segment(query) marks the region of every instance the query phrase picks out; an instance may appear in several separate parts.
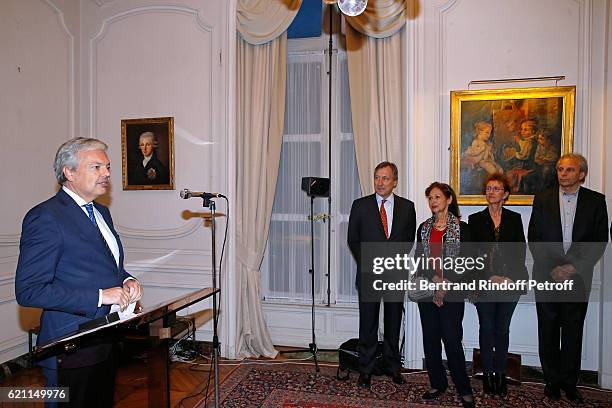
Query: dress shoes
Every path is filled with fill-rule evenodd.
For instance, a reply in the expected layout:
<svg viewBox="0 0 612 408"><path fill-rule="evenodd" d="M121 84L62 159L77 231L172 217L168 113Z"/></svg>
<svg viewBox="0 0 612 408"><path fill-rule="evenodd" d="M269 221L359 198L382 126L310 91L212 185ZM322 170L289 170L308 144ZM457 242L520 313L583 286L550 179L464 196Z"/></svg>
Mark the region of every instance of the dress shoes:
<svg viewBox="0 0 612 408"><path fill-rule="evenodd" d="M487 372L483 373L483 390L484 394L491 395L495 395L496 393L496 387L495 389L496 384L494 374L491 372Z"/></svg>
<svg viewBox="0 0 612 408"><path fill-rule="evenodd" d="M432 389L427 391L422 395L422 399L426 401L432 400L436 399L446 391L446 389L440 389L442 390L434 389L436 390Z"/></svg>
<svg viewBox="0 0 612 408"><path fill-rule="evenodd" d="M465 399L466 396L460 397L462 405L465 408L475 408L475 402L473 396L468 396L470 397L472 397L468 400Z"/></svg>
<svg viewBox="0 0 612 408"><path fill-rule="evenodd" d="M567 399L577 404L581 404L585 402L583 397L576 387L567 387L569 388L564 388L565 394Z"/></svg>
<svg viewBox="0 0 612 408"><path fill-rule="evenodd" d="M397 372L389 374L388 375L392 380L395 384L405 384L405 380L401 373L398 370Z"/></svg>
<svg viewBox="0 0 612 408"><path fill-rule="evenodd" d="M494 389L496 394L502 397L506 397L508 393L507 383L507 379L505 373L497 372L496 372L494 376Z"/></svg>
<svg viewBox="0 0 612 408"><path fill-rule="evenodd" d="M370 388L371 382L371 376L370 374L360 373L359 376L357 383L359 387L364 388Z"/></svg>
<svg viewBox="0 0 612 408"><path fill-rule="evenodd" d="M544 392L545 396L553 400L559 400L561 397L560 389L559 385L551 383L547 383L544 389Z"/></svg>

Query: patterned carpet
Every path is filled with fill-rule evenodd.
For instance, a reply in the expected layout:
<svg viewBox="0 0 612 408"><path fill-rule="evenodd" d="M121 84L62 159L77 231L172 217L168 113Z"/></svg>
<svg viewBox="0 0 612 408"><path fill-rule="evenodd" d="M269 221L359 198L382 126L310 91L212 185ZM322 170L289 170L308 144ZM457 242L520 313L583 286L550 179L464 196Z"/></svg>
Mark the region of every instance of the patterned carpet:
<svg viewBox="0 0 612 408"><path fill-rule="evenodd" d="M405 374L406 384L396 385L386 377L373 377L371 390L361 389L356 384L356 373L347 381L336 380L336 367L321 367L320 375L316 375L312 365L259 364L240 366L222 383L220 394L221 407L302 408L360 408L364 407L383 408L409 407L420 408L451 407L462 407L455 398L454 387L450 387L446 394L434 403L424 403L420 397L428 388L427 376L423 373ZM543 386L538 384L517 386L510 386L510 394L504 399L481 396L481 382L473 379L472 384L474 389L477 407L517 407L521 408L552 407L573 407L571 403L564 399L554 402L544 398ZM582 407L612 407L612 394L601 391L581 390L586 400Z"/></svg>

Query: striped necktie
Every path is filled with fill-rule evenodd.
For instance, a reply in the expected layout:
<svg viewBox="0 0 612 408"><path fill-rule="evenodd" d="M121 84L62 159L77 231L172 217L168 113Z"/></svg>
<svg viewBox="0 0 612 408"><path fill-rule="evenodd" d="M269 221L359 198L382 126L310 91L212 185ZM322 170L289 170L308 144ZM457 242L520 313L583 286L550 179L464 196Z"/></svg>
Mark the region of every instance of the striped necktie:
<svg viewBox="0 0 612 408"><path fill-rule="evenodd" d="M89 217L92 223L97 227L97 224L93 209L93 204L91 203L87 203L89 204L85 204L84 206L87 211Z"/></svg>
<svg viewBox="0 0 612 408"><path fill-rule="evenodd" d="M386 215L385 205L384 205L387 200L383 199L380 208L380 214L382 223L384 230L385 235L388 240L389 237L388 228L387 213Z"/></svg>

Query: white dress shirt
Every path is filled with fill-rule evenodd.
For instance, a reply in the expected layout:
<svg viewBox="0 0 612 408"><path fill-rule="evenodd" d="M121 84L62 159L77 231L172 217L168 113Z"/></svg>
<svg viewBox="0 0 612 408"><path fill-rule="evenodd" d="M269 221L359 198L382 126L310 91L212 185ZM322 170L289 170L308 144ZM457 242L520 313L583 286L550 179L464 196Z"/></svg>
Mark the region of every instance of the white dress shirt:
<svg viewBox="0 0 612 408"><path fill-rule="evenodd" d="M119 261L120 255L118 243L115 237L106 223L103 217L94 205L93 207L93 211L96 222L101 233L113 255L117 268L119 265ZM80 196L65 186L62 186L63 191L67 193L83 211L89 220L89 215L84 205L89 204ZM102 289L99 290L98 308L102 305ZM126 281L135 278L127 277L123 283Z"/></svg>
<svg viewBox="0 0 612 408"><path fill-rule="evenodd" d="M560 187L559 192L560 214L561 219L563 242L564 252L567 252L571 246L572 242L573 225L574 223L576 209L579 189L573 193L564 192Z"/></svg>

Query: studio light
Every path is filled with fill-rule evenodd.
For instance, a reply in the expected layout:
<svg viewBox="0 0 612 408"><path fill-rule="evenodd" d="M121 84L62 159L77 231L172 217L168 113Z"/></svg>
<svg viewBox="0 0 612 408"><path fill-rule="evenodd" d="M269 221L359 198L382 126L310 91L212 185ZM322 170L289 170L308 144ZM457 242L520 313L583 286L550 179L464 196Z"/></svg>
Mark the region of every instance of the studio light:
<svg viewBox="0 0 612 408"><path fill-rule="evenodd" d="M326 4L332 4L337 3L340 10L343 14L350 16L355 16L359 15L364 12L367 5L367 0L322 0Z"/></svg>

